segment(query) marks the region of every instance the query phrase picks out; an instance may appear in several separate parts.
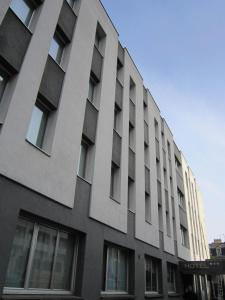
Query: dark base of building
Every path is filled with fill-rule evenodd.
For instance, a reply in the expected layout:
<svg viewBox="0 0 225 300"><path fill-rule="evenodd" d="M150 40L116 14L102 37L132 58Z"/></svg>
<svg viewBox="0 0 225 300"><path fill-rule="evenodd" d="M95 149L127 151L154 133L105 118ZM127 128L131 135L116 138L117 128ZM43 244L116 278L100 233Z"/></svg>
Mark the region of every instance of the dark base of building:
<svg viewBox="0 0 225 300"><path fill-rule="evenodd" d="M111 299L134 299L138 300L159 298L164 299L183 299L182 294L183 290L181 277L178 273L177 280L176 293L168 293L167 280L167 262L178 265L178 258L163 252L162 248L158 249L140 241L135 238L135 217L133 213L128 212L128 233L124 234L97 221L89 218L89 201L91 189L91 185L85 181L78 177L75 195L74 209L67 208L25 187L0 175L0 286L0 299L82 299L86 300ZM7 268L18 218L22 215L27 216L32 219L39 220L72 230L78 234L80 239L79 254L77 262L76 280L74 294L70 295L41 295L37 293L32 295L24 294L5 294L4 290ZM104 246L109 243L128 249L131 262L129 272L128 293L123 295L104 292ZM145 294L145 256L147 255L161 260L161 279L160 294Z"/></svg>

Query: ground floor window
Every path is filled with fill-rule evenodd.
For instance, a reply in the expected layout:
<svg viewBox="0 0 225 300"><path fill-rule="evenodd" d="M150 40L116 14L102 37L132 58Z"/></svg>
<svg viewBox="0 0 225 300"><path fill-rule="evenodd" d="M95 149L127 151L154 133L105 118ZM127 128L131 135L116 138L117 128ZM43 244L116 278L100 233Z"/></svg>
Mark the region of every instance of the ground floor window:
<svg viewBox="0 0 225 300"><path fill-rule="evenodd" d="M108 245L106 247L106 270L105 287L105 291L109 291L126 292L128 291L128 254L126 250L119 247Z"/></svg>
<svg viewBox="0 0 225 300"><path fill-rule="evenodd" d="M177 269L176 265L175 265L171 263L167 263L167 274L168 290L170 292L176 292L176 277Z"/></svg>
<svg viewBox="0 0 225 300"><path fill-rule="evenodd" d="M149 256L145 256L145 274L146 288L146 292L155 292L159 293L160 286L159 281L160 283L160 279L161 265L160 260L154 258Z"/></svg>
<svg viewBox="0 0 225 300"><path fill-rule="evenodd" d="M18 222L14 238L10 256L5 284L6 291L18 288L31 291L36 289L45 291L52 290L71 291L73 287L78 241L77 237L70 233L53 227L21 218Z"/></svg>

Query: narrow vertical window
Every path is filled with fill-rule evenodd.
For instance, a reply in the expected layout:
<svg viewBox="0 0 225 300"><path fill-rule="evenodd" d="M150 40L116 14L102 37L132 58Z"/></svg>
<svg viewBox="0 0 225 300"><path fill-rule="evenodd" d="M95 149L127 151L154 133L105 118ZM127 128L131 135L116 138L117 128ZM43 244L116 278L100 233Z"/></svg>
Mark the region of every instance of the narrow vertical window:
<svg viewBox="0 0 225 300"><path fill-rule="evenodd" d="M10 7L13 11L23 23L28 27L31 20L32 16L34 12L34 6L32 5L32 1L26 0L12 0L10 4Z"/></svg>
<svg viewBox="0 0 225 300"><path fill-rule="evenodd" d="M88 99L90 102L94 102L95 90L96 83L94 81L90 76L89 83L88 95Z"/></svg>
<svg viewBox="0 0 225 300"><path fill-rule="evenodd" d="M0 70L0 104L5 90L8 79L8 77L4 72Z"/></svg>
<svg viewBox="0 0 225 300"><path fill-rule="evenodd" d="M33 109L30 123L27 135L27 140L33 144L40 148L42 148L45 134L45 131L47 123L49 112L47 108L38 100L37 100Z"/></svg>
<svg viewBox="0 0 225 300"><path fill-rule="evenodd" d="M79 160L78 175L83 178L87 177L86 176L87 157L88 153L88 144L83 140L82 140L80 148L80 156Z"/></svg>
<svg viewBox="0 0 225 300"><path fill-rule="evenodd" d="M148 256L146 256L145 259L145 280L146 292L152 292L159 293L160 289L160 271L161 273L160 261L152 257Z"/></svg>
<svg viewBox="0 0 225 300"><path fill-rule="evenodd" d="M167 274L168 290L170 292L176 292L176 266L174 264L168 263L167 264Z"/></svg>
<svg viewBox="0 0 225 300"><path fill-rule="evenodd" d="M62 59L64 47L65 47L65 43L62 40L57 32L55 32L53 39L52 39L49 51L49 55L60 65Z"/></svg>

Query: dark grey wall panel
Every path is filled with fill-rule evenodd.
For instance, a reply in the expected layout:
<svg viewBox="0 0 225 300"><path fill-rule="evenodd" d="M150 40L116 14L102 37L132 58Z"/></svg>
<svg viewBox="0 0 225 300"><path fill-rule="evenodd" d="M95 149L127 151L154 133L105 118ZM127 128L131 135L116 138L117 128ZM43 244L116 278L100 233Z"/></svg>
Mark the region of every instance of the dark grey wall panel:
<svg viewBox="0 0 225 300"><path fill-rule="evenodd" d="M146 166L145 169L145 192L150 195L150 171Z"/></svg>
<svg viewBox="0 0 225 300"><path fill-rule="evenodd" d="M73 10L67 2L67 1L64 0L61 11L59 16L58 25L58 26L65 36L66 37L66 41L69 42L72 40L74 29L76 22L76 18L77 18Z"/></svg>
<svg viewBox="0 0 225 300"><path fill-rule="evenodd" d="M133 180L135 180L135 154L129 147L129 163L128 176Z"/></svg>
<svg viewBox="0 0 225 300"><path fill-rule="evenodd" d="M0 56L11 66L15 73L19 71L21 66L31 38L32 34L28 29L12 11L13 10L9 9L8 10L1 24L0 29Z"/></svg>
<svg viewBox="0 0 225 300"><path fill-rule="evenodd" d="M92 73L92 74L97 82L99 82L101 79L102 66L103 62L103 58L101 54L98 49L94 46L92 61L91 69Z"/></svg>
<svg viewBox="0 0 225 300"><path fill-rule="evenodd" d="M47 100L49 105L51 109L57 109L61 93L64 77L65 73L64 72L61 68L49 55L46 63L44 72L42 78L39 90L39 93Z"/></svg>
<svg viewBox="0 0 225 300"><path fill-rule="evenodd" d="M120 166L121 156L121 138L119 134L114 130L113 133L113 145L112 156L112 160L118 167Z"/></svg>
<svg viewBox="0 0 225 300"><path fill-rule="evenodd" d="M83 129L83 134L91 141L89 142L95 143L96 131L97 126L98 112L94 105L89 101L87 99L86 104L86 106L85 113Z"/></svg>
<svg viewBox="0 0 225 300"><path fill-rule="evenodd" d="M123 93L123 87L121 83L120 83L118 79L116 81L116 90L115 101L117 105L120 109L122 109Z"/></svg>
<svg viewBox="0 0 225 300"><path fill-rule="evenodd" d="M178 265L178 258L163 252L163 235L160 234L161 247L158 249L138 240L134 237L135 231L135 214L128 212L128 233L124 234L90 218L89 217L89 205L91 189L91 185L84 180L78 177L76 186L74 208L70 209L53 201L6 178L0 176L0 246L0 299L2 296L2 291L4 284L9 257L16 226L17 221L20 211L24 211L35 216L42 218L80 232L82 237L78 265L78 270L76 278L76 299L89 300L97 300L101 299L101 292L103 288L103 279L105 272L103 261L103 253L105 240L129 249L131 262L132 262L130 271L129 290L130 296L116 296L106 299L130 299L143 300L145 291L144 272L144 255L154 256L162 261L162 265L163 299L168 299L167 292L167 260ZM50 296L43 295L29 296L24 297L20 294L20 299L45 299L54 298L54 295ZM60 296L60 299L65 299L69 296ZM178 294L175 299L183 299ZM178 283L178 289L180 289L180 283Z"/></svg>

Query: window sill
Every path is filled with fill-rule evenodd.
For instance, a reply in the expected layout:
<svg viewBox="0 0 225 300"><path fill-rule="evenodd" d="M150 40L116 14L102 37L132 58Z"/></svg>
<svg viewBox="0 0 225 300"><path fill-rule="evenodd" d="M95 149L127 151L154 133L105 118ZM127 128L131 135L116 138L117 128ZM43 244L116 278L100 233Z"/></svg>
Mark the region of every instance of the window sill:
<svg viewBox="0 0 225 300"><path fill-rule="evenodd" d="M168 297L180 297L181 295L181 294L174 292L168 292Z"/></svg>
<svg viewBox="0 0 225 300"><path fill-rule="evenodd" d="M162 294L151 292L153 293L149 292L146 292L145 294L145 298L148 299L163 298L163 295Z"/></svg>
<svg viewBox="0 0 225 300"><path fill-rule="evenodd" d="M146 223L150 225L152 225L151 221L147 220L145 220Z"/></svg>
<svg viewBox="0 0 225 300"><path fill-rule="evenodd" d="M77 173L77 177L83 181L89 184L90 185L92 185L92 183L78 174Z"/></svg>
<svg viewBox="0 0 225 300"><path fill-rule="evenodd" d="M119 200L116 199L111 196L109 196L109 198L118 204L121 204Z"/></svg>
<svg viewBox="0 0 225 300"><path fill-rule="evenodd" d="M87 98L87 100L94 108L98 113L99 111L99 110L95 103L94 104L94 100L92 101Z"/></svg>
<svg viewBox="0 0 225 300"><path fill-rule="evenodd" d="M65 73L65 71L60 63L58 63L49 53L48 56L60 69ZM63 56L61 59L62 62L63 58Z"/></svg>
<svg viewBox="0 0 225 300"><path fill-rule="evenodd" d="M130 295L126 293L114 292L101 292L101 296L100 299L103 300L108 299L106 300L122 299L131 299L131 300L135 299L135 296L134 295Z"/></svg>
<svg viewBox="0 0 225 300"><path fill-rule="evenodd" d="M51 154L47 152L41 148L37 146L31 142L27 139L25 139L25 141L38 150L44 154L49 157L51 157Z"/></svg>
<svg viewBox="0 0 225 300"><path fill-rule="evenodd" d="M54 294L53 295L47 294L5 294L1 296L1 299L4 300L42 300L79 300L83 300L83 298L81 297L76 296L72 295L68 295L58 294L60 295Z"/></svg>

